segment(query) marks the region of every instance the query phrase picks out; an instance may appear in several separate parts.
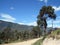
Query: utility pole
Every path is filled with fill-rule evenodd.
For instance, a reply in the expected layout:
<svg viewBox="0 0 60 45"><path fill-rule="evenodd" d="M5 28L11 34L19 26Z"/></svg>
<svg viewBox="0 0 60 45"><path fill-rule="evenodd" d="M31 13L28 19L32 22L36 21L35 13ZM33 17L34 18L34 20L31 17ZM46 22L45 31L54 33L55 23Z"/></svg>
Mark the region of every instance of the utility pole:
<svg viewBox="0 0 60 45"><path fill-rule="evenodd" d="M53 28L53 19L52 21L52 30Z"/></svg>

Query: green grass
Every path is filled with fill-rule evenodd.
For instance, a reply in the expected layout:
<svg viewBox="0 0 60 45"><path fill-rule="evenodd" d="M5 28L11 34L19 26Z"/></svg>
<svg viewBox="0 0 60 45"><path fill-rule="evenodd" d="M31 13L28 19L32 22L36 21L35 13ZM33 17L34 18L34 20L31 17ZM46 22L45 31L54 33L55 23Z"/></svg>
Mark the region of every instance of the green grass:
<svg viewBox="0 0 60 45"><path fill-rule="evenodd" d="M42 43L46 37L46 36L46 35L42 37L44 38L37 40L39 41L37 41L32 45L42 45Z"/></svg>
<svg viewBox="0 0 60 45"><path fill-rule="evenodd" d="M59 39L60 39L59 35L60 37L60 29L57 30L53 31L52 31L50 35L50 38L51 36L54 40L54 38Z"/></svg>
<svg viewBox="0 0 60 45"><path fill-rule="evenodd" d="M43 38L38 40L39 41L37 41L32 45L42 45L42 43L47 36L48 38L48 35L44 35L46 36L43 36ZM51 33L51 34L53 37L57 35L60 35L60 30L56 30Z"/></svg>
<svg viewBox="0 0 60 45"><path fill-rule="evenodd" d="M39 40L32 45L41 45L42 43L42 39Z"/></svg>
<svg viewBox="0 0 60 45"><path fill-rule="evenodd" d="M52 35L56 35L60 34L60 30L56 30L51 33Z"/></svg>
<svg viewBox="0 0 60 45"><path fill-rule="evenodd" d="M50 35L55 37L56 36L60 35L60 30L54 30L56 31L52 31Z"/></svg>

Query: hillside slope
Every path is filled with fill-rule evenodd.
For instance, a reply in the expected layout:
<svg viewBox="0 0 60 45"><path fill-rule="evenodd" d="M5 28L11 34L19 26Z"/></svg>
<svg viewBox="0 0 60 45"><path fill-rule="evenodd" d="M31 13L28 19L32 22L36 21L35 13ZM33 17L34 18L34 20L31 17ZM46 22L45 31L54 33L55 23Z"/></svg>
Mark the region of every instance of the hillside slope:
<svg viewBox="0 0 60 45"><path fill-rule="evenodd" d="M0 20L0 31L3 30L9 26L11 29L12 30L20 30L18 31L25 30L32 30L33 26L21 25L16 23L8 22Z"/></svg>
<svg viewBox="0 0 60 45"><path fill-rule="evenodd" d="M11 29L12 30L16 30L20 31L25 30L33 30L31 29L35 26L31 26L19 24L10 22L8 22L0 20L0 31L1 31L8 27L8 25ZM47 33L50 29L51 31L51 27L48 27L47 29Z"/></svg>
<svg viewBox="0 0 60 45"><path fill-rule="evenodd" d="M60 45L60 38L59 40L55 39L54 40L51 38L47 39L47 37L43 42L43 44L41 45Z"/></svg>

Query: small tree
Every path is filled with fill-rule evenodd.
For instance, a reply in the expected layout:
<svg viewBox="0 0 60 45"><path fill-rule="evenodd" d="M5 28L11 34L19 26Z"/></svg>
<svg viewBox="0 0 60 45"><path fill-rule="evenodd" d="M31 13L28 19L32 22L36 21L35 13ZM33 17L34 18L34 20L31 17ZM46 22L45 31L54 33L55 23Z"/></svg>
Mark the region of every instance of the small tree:
<svg viewBox="0 0 60 45"><path fill-rule="evenodd" d="M40 37L41 35L41 31L39 27L38 26L34 26L36 27L33 27L32 31L32 35L35 37Z"/></svg>

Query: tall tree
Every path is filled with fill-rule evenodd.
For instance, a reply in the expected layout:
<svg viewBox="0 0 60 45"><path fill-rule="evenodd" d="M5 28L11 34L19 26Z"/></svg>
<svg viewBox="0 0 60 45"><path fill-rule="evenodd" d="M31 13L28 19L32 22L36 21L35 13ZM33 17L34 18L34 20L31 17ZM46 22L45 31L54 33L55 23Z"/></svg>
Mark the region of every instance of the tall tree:
<svg viewBox="0 0 60 45"><path fill-rule="evenodd" d="M38 26L34 26L31 32L32 32L33 37L36 37L34 38L39 37L41 36L41 31L39 27Z"/></svg>
<svg viewBox="0 0 60 45"><path fill-rule="evenodd" d="M38 20L37 21L38 26L40 27L44 27L45 30L44 30L46 33L47 23L47 18L56 19L56 14L54 12L54 8L51 7L53 6L43 6L40 10L39 15L37 17Z"/></svg>

